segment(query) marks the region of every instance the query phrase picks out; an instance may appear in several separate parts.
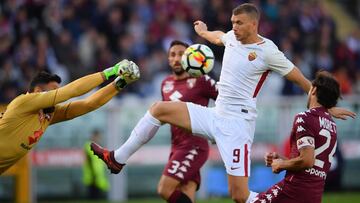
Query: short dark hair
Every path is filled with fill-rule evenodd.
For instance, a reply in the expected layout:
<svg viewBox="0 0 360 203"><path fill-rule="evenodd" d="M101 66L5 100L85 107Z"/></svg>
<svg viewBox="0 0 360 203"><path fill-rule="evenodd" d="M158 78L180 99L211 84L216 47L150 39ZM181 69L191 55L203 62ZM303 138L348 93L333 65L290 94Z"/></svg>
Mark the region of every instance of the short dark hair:
<svg viewBox="0 0 360 203"><path fill-rule="evenodd" d="M61 79L58 75L54 74L51 74L47 72L43 71L42 71L35 75L35 76L30 83L30 85L29 92L33 92L36 86L42 84L47 84L51 82L54 82L61 83Z"/></svg>
<svg viewBox="0 0 360 203"><path fill-rule="evenodd" d="M242 4L233 9L233 15L238 15L244 13L245 13L255 19L258 20L260 19L260 14L259 10L255 4L249 3L246 3Z"/></svg>
<svg viewBox="0 0 360 203"><path fill-rule="evenodd" d="M317 88L316 93L318 103L319 103L323 106L328 109L333 107L337 105L338 100L340 97L340 86L336 79L328 72L326 71L319 71L316 75L315 79L312 82L312 86Z"/></svg>
<svg viewBox="0 0 360 203"><path fill-rule="evenodd" d="M189 47L189 44L186 43L182 41L178 40L173 40L170 44L170 45L169 49L174 46L176 45L180 45L185 47L185 48Z"/></svg>

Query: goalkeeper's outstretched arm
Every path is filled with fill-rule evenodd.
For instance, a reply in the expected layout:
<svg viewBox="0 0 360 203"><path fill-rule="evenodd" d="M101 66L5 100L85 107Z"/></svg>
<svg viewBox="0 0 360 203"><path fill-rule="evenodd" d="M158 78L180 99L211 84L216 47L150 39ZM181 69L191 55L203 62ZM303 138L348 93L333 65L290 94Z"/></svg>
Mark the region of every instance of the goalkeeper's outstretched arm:
<svg viewBox="0 0 360 203"><path fill-rule="evenodd" d="M88 97L87 98L71 102L65 104L61 104L56 106L54 116L51 122L51 124L53 124L67 120L69 120L95 110L107 103L108 101L114 97L116 94L122 90L116 87L114 82L113 82L102 88L97 91Z"/></svg>
<svg viewBox="0 0 360 203"><path fill-rule="evenodd" d="M57 104L67 100L71 98L79 96L87 93L101 84L112 76L118 76L119 74L123 74L124 70L128 70L129 67L132 62L130 63L131 62L127 60L123 60L114 66L107 69L102 72L89 75L81 78L63 87L58 89L58 92L55 100L55 104Z"/></svg>
<svg viewBox="0 0 360 203"><path fill-rule="evenodd" d="M88 75L74 81L60 88L45 92L36 92L24 95L25 105L19 104L23 106L23 111L26 112L38 111L39 109L43 109L55 106L55 105L66 101L71 98L83 95L87 93L101 84L107 79L112 76L116 76L123 72L123 68L127 70L131 63L127 60L123 60L114 66L107 69L102 72L100 72Z"/></svg>
<svg viewBox="0 0 360 203"><path fill-rule="evenodd" d="M97 91L88 97L87 98L56 106L54 116L51 122L51 124L57 123L62 121L69 120L87 113L97 109L105 104L109 101L127 85L139 79L140 75L138 66L135 63L131 62L127 70L126 70L111 83Z"/></svg>

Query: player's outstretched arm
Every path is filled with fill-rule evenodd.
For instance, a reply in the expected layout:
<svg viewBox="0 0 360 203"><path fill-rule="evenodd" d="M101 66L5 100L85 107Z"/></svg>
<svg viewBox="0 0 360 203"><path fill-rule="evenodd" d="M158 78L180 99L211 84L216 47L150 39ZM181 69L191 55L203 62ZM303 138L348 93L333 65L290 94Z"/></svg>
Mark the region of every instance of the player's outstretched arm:
<svg viewBox="0 0 360 203"><path fill-rule="evenodd" d="M125 72L127 71L130 65L130 61L129 61L125 59L121 61L112 67L111 67L107 69L102 72L89 75L76 80L75 81L70 83L65 86L58 89L58 92L55 100L55 104L57 104L67 100L71 98L79 96L87 93L98 86L106 80L113 76L116 76L124 74L129 74Z"/></svg>
<svg viewBox="0 0 360 203"><path fill-rule="evenodd" d="M307 79L305 77L297 67L295 67L284 77L298 85L307 93L309 92L311 86L311 82ZM354 118L356 117L356 113L353 112L344 108L338 107L334 107L328 110L333 117L340 119L345 120L349 117Z"/></svg>
<svg viewBox="0 0 360 203"><path fill-rule="evenodd" d="M285 78L293 82L299 86L307 93L308 93L311 87L311 83L302 73L297 67L294 67L286 76L285 74Z"/></svg>
<svg viewBox="0 0 360 203"><path fill-rule="evenodd" d="M71 98L79 96L84 94L88 92L96 87L102 83L111 76L115 76L121 74L126 69L127 69L130 63L128 60L123 60L115 65L101 72L96 73L85 76L72 82L68 84L63 87L53 90L45 92L27 94L23 96L29 98L26 101L26 108L23 108L23 111L28 112L55 106L55 105L63 102Z"/></svg>
<svg viewBox="0 0 360 203"><path fill-rule="evenodd" d="M194 29L199 36L214 44L221 46L223 46L224 45L221 39L221 38L224 34L224 32L220 31L208 31L207 25L203 22L198 20L194 22Z"/></svg>
<svg viewBox="0 0 360 203"><path fill-rule="evenodd" d="M347 120L348 117L350 117L354 119L355 117L356 119L356 113L355 113L344 108L338 107L334 107L330 109L329 108L329 113L334 117L338 119Z"/></svg>
<svg viewBox="0 0 360 203"><path fill-rule="evenodd" d="M55 110L55 113L51 123L52 124L67 120L69 120L95 110L102 106L112 99L119 92L127 85L134 82L140 78L140 74L138 66L130 60L130 66L126 69L123 70L122 75L119 76L111 83L97 91L88 97L84 99L75 101L62 105L58 105Z"/></svg>
<svg viewBox="0 0 360 203"><path fill-rule="evenodd" d="M308 147L303 147L299 150L300 154L298 157L286 160L280 159L275 159L273 160L271 165L273 173L278 173L284 170L297 171L307 169L313 167L315 160L314 155L315 151L314 147L306 146Z"/></svg>

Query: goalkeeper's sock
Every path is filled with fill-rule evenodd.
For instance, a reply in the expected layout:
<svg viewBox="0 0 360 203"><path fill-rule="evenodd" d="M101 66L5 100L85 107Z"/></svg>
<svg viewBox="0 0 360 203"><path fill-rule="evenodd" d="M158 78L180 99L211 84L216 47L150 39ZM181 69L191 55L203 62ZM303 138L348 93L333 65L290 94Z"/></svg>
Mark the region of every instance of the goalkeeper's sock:
<svg viewBox="0 0 360 203"><path fill-rule="evenodd" d="M171 195L167 201L169 203L192 203L191 199L184 193L178 190L175 190Z"/></svg>
<svg viewBox="0 0 360 203"><path fill-rule="evenodd" d="M114 152L115 160L119 163L120 163L124 164L129 158L132 154L136 152L139 148L150 140L152 139L152 138L156 133L161 125L161 122L157 119L151 115L149 111L143 116L132 131L130 136L126 142L119 148Z"/></svg>
<svg viewBox="0 0 360 203"><path fill-rule="evenodd" d="M246 203L250 203L258 194L258 193L252 191L251 190L248 198L246 202Z"/></svg>

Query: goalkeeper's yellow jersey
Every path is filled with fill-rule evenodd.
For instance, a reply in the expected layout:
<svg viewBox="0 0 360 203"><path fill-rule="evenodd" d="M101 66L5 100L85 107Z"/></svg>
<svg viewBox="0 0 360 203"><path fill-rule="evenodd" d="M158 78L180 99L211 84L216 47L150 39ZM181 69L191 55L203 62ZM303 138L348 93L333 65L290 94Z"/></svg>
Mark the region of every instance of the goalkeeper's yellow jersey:
<svg viewBox="0 0 360 203"><path fill-rule="evenodd" d="M23 94L14 99L7 107L0 121L0 174L1 174L14 164L35 146L40 139L47 127L51 124L65 120L66 116L66 111L70 104L70 103L63 105L55 105L58 100L57 94L58 90L52 90L52 91L36 93L31 93ZM42 109L46 108L54 106L56 107L53 113L44 114ZM55 115L56 119L53 119Z"/></svg>

